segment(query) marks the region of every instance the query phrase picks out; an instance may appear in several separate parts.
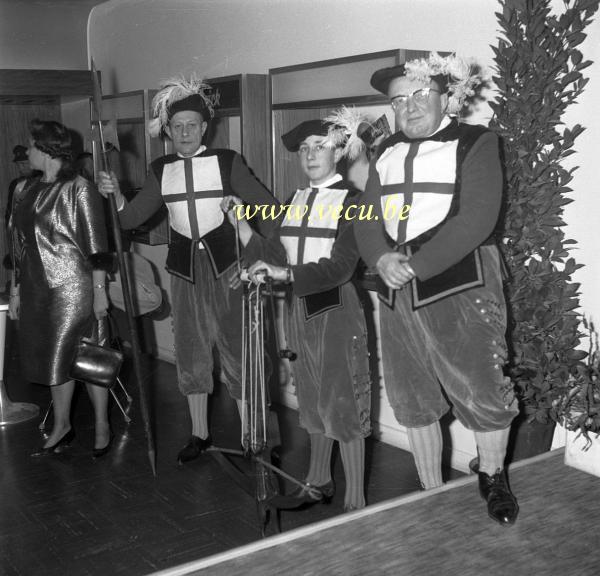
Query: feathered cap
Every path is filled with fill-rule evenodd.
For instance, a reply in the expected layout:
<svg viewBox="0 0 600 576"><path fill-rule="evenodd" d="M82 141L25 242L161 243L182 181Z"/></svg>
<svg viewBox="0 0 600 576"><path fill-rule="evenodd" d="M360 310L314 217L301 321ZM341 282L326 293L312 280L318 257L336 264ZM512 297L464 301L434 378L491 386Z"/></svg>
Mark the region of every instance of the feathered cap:
<svg viewBox="0 0 600 576"><path fill-rule="evenodd" d="M353 108L344 107L333 112L322 120L316 119L302 122L281 137L284 145L290 152L296 152L304 140L311 135L326 136L332 147L341 147L344 155L351 160L355 159L364 147L364 142L358 137L359 126L365 122L363 116Z"/></svg>
<svg viewBox="0 0 600 576"><path fill-rule="evenodd" d="M214 116L214 107L218 104L219 96L218 92L212 92L212 87L193 73L189 80L182 76L170 78L164 82L152 101L151 107L153 118L149 123L148 130L151 136L156 137L162 132L172 116L179 111L190 110L199 112L206 121Z"/></svg>
<svg viewBox="0 0 600 576"><path fill-rule="evenodd" d="M389 84L395 78L404 76L409 79L426 83L434 80L439 84L442 91L448 93L448 114L457 114L465 104L466 100L475 95L476 90L484 81L475 64L454 54L444 57L434 52L427 58L414 59L403 64L378 70L372 75L370 83L377 90L387 95Z"/></svg>
<svg viewBox="0 0 600 576"><path fill-rule="evenodd" d="M365 147L365 142L359 137L369 124L365 116L353 107L342 106L340 109L334 111L325 118L325 121L330 123L330 136L338 146L343 146L343 153L349 160L353 160L357 158Z"/></svg>

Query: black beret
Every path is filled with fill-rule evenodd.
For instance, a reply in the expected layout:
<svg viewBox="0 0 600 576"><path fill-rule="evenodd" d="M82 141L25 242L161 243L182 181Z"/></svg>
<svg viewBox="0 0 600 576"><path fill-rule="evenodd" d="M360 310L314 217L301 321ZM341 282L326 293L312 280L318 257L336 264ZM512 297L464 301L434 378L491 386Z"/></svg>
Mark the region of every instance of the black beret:
<svg viewBox="0 0 600 576"><path fill-rule="evenodd" d="M28 161L27 147L20 145L16 145L13 149L13 162L24 162Z"/></svg>
<svg viewBox="0 0 600 576"><path fill-rule="evenodd" d="M331 123L316 119L318 120L314 120L304 121L288 132L281 136L282 141L284 145L290 152L294 152L298 151L300 144L308 137L312 135L319 136L327 136L331 125Z"/></svg>
<svg viewBox="0 0 600 576"><path fill-rule="evenodd" d="M175 102L170 105L168 109L168 115L169 119L175 114L182 111L192 111L199 112L202 116L204 121L210 119L210 112L203 97L199 94L193 94Z"/></svg>
<svg viewBox="0 0 600 576"><path fill-rule="evenodd" d="M394 79L406 75L406 70L404 64L383 68L373 73L370 80L371 86L383 94L388 95L388 90L390 82ZM447 92L447 87L448 79L445 75L438 74L430 78L437 83L442 92Z"/></svg>
<svg viewBox="0 0 600 576"><path fill-rule="evenodd" d="M373 73L370 80L371 86L383 94L387 95L390 81L398 77L404 76L406 72L404 64L394 66L380 69Z"/></svg>

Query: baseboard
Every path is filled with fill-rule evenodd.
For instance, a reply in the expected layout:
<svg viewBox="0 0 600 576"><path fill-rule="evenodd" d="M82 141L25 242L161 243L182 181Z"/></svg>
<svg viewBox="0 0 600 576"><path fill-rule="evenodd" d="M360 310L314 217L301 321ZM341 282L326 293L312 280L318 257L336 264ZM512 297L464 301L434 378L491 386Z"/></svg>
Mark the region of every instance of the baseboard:
<svg viewBox="0 0 600 576"><path fill-rule="evenodd" d="M408 451L410 451L408 436L405 428L400 426L396 427L379 422L374 422L372 436L382 442L399 448Z"/></svg>
<svg viewBox="0 0 600 576"><path fill-rule="evenodd" d="M279 399L280 403L285 406L292 409L297 410L298 408L297 398L294 392L289 390L287 387L282 387L280 390L280 394Z"/></svg>
<svg viewBox="0 0 600 576"><path fill-rule="evenodd" d="M175 360L174 351L172 347L168 348L166 347L158 346L156 352L156 357L161 360L168 362L175 365Z"/></svg>
<svg viewBox="0 0 600 576"><path fill-rule="evenodd" d="M372 436L382 442L410 452L410 448L406 428L400 425L392 426L388 424L380 422L374 422ZM448 463L453 469L466 473L470 473L469 462L474 458L475 454L467 450L455 449L445 448L443 455L444 462ZM282 387L280 391L280 402L285 406L297 410L298 407L296 395L286 387Z"/></svg>
<svg viewBox="0 0 600 576"><path fill-rule="evenodd" d="M395 426L380 422L374 422L372 436L382 442L399 448L410 452L410 449L407 432L405 427L398 425ZM445 461L454 469L462 472L469 473L469 463L475 455L471 452L456 448L456 444L454 441L455 447L452 451L445 447L443 456ZM282 405L297 411L298 407L297 398L292 388L286 386L282 386L279 392L279 401ZM174 364L175 362L173 347L163 347L159 346L157 349L157 357L161 360Z"/></svg>
<svg viewBox="0 0 600 576"><path fill-rule="evenodd" d="M471 474L469 464L476 455L472 453L457 449L450 451L450 449L444 449L443 454L443 458L445 462L449 462L449 464L452 469L460 471L464 473Z"/></svg>

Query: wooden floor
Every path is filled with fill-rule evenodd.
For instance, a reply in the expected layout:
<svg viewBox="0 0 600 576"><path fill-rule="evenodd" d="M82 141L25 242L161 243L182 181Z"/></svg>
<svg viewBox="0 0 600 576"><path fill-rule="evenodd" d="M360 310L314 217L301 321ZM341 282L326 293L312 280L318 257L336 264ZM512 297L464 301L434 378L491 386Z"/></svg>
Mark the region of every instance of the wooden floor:
<svg viewBox="0 0 600 576"><path fill-rule="evenodd" d="M474 497L476 478L472 476L452 482L439 489L414 494L373 505L355 513L327 520L184 566L159 572L155 576L240 576L282 574L289 576L431 576L435 575L452 576L595 576L600 573L600 541L597 525L600 508L600 478L563 465L563 448L518 463L511 467L512 488L519 495L520 513L515 526L503 527L489 520L481 511L481 501Z"/></svg>
<svg viewBox="0 0 600 576"><path fill-rule="evenodd" d="M61 454L42 458L30 458L29 453L43 442L37 420L0 427L0 572L1 576L141 575L175 566L260 540L261 534L254 500L241 490L214 459L207 455L184 467L177 467L175 456L189 434L187 403L177 390L174 366L149 358L145 363L146 381L150 389L156 428L157 450L157 478L153 477L147 458L145 439L136 400L130 411L133 422L127 426L115 405L111 405L111 421L116 438L114 448L105 458L95 461L91 457L93 434L89 401L83 389L75 397L73 419L77 436L71 448ZM369 505L418 490L417 474L410 454L370 439L367 446L367 492ZM283 445L279 450L282 468L300 478L307 468L308 446L306 434L298 428L296 412L282 407L277 407ZM235 405L224 391L214 395L211 407L211 429L217 446L239 448L239 421ZM332 503L297 512L281 512L281 527L284 532L342 514L344 483L339 455L335 459L334 474L338 490ZM49 399L48 388L22 382L19 376L18 362L9 341L7 345L5 379L11 401L31 401L45 408ZM271 522L266 533L273 535L275 524ZM135 398L136 391L127 386Z"/></svg>

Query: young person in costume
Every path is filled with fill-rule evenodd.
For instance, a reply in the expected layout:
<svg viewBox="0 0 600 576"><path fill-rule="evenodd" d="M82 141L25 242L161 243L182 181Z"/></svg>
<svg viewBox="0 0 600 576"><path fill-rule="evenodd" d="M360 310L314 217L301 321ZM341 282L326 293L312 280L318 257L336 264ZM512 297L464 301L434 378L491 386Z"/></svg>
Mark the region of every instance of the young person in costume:
<svg viewBox="0 0 600 576"><path fill-rule="evenodd" d="M175 153L153 160L142 190L130 203L124 199L114 174L99 173L99 190L104 196L115 193L121 226L125 229L135 228L147 220L165 203L169 212L170 236L166 267L171 276L172 305L176 361L179 388L187 398L192 424L192 437L177 455L180 464L196 459L211 443L207 419L208 394L213 390L214 355L218 358L219 377L241 409L241 290L229 287L230 270L236 259L235 231L219 207L223 196L236 195L249 205L272 205L278 203L266 188L256 179L239 154L229 149L208 149L203 143L215 100L207 84L193 76L190 80L175 78L164 84L153 100L154 119L151 124L151 134L157 135L162 131L171 139ZM268 234L274 225L272 221L256 220L261 233Z"/></svg>
<svg viewBox="0 0 600 576"><path fill-rule="evenodd" d="M344 509L351 510L364 507L364 439L370 432L370 379L364 313L351 280L359 258L350 220L334 215L357 201L356 193L336 170L336 164L361 141L356 137L344 147L346 131L329 121L305 121L281 137L288 151L297 153L303 171L309 179L309 187L297 190L287 205L291 205L275 233L267 240L253 233L246 220L237 220L236 211L230 203L240 204L239 198L225 199L224 206L232 223L239 226L241 242L246 246L247 259L259 258L248 269L251 280L265 273L274 280L286 284L290 298L285 319L286 333L291 348L297 355L293 368L301 425L310 435L310 465L306 480L309 487L299 489L288 496L277 496L272 504L283 509L308 505L333 496L334 487L331 475L331 457L334 441L338 440L346 479ZM351 125L355 115L346 109L347 128Z"/></svg>
<svg viewBox="0 0 600 576"><path fill-rule="evenodd" d="M479 456L477 466L480 492L493 519L504 525L515 523L519 505L508 486L504 462L511 421L519 413L510 382L503 375L506 321L499 252L492 235L500 212L503 178L496 135L484 127L460 124L455 116L481 81L467 62L454 56L443 58L437 54L374 72L370 85L389 97L395 115L397 132L381 144L371 166L363 203L375 206L379 220L356 221L355 231L361 254L369 266L376 268L389 293L380 310L381 339L386 390L397 420L408 429L409 440L423 488L428 489L442 485L441 466L442 444L439 419L448 409L447 396L459 421L474 432ZM403 205L411 205L407 220L394 217Z"/></svg>

